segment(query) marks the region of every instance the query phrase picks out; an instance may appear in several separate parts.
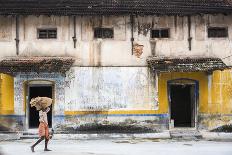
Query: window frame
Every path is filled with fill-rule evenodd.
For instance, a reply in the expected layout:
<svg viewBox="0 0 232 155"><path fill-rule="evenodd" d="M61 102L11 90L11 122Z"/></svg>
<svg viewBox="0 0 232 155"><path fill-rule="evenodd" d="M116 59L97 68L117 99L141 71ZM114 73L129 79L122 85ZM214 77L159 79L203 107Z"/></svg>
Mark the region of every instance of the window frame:
<svg viewBox="0 0 232 155"><path fill-rule="evenodd" d="M207 38L212 39L224 39L222 38L226 39L224 38L229 38L229 31L227 26L213 26L211 27L207 27ZM218 37L213 37L211 36L210 38L209 33L209 29L225 29L226 31L226 36Z"/></svg>
<svg viewBox="0 0 232 155"><path fill-rule="evenodd" d="M93 38L96 39L114 39L114 28L112 27L94 27L93 30ZM105 29L113 30L112 31L112 37L103 37L104 32L103 34L103 32L101 32L102 34L101 33L102 36L100 37L95 37L95 30L98 30L96 29L101 29L101 31Z"/></svg>
<svg viewBox="0 0 232 155"><path fill-rule="evenodd" d="M58 38L57 33L57 28L37 28L37 39L57 39ZM56 32L56 37L55 38L51 37L49 37L49 31L53 31L54 29ZM40 37L40 31L42 30L47 31L46 36L45 38Z"/></svg>
<svg viewBox="0 0 232 155"><path fill-rule="evenodd" d="M170 28L154 28L156 29L151 29L150 36L151 39L169 39L170 37ZM168 37L161 37L162 35L161 31L163 30L167 30L168 34ZM159 37L151 37L154 35L152 35L154 30L155 31L158 30L159 32Z"/></svg>

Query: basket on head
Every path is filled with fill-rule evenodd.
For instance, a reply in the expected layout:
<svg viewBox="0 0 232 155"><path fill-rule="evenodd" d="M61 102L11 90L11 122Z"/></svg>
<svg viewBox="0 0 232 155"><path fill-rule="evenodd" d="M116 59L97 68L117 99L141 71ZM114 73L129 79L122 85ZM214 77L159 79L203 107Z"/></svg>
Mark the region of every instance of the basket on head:
<svg viewBox="0 0 232 155"><path fill-rule="evenodd" d="M52 103L52 99L48 97L35 97L37 98L32 98L30 102L31 107L34 107L32 106L36 107L37 110L45 109L45 108L50 106Z"/></svg>

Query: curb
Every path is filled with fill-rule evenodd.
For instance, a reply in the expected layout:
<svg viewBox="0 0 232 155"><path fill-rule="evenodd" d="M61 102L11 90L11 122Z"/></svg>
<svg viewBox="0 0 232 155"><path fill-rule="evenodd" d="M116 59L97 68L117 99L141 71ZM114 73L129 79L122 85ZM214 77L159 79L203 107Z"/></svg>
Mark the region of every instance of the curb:
<svg viewBox="0 0 232 155"><path fill-rule="evenodd" d="M165 132L155 133L151 133L131 134L118 133L104 134L100 134L102 133L96 134L54 134L53 138L51 139L56 140L64 139L67 140L89 140L108 139L165 139L172 139L172 138L169 131L163 131ZM232 141L232 133L216 132L200 131L200 133L202 136L202 140L219 141ZM21 133L0 133L0 141L20 140L27 139L33 139L38 138L38 135L30 135L26 136ZM183 137L179 139L184 139L187 137ZM22 137L25 136L24 138Z"/></svg>
<svg viewBox="0 0 232 155"><path fill-rule="evenodd" d="M21 134L17 133L7 133L9 134L6 133L2 134L1 132L0 137L0 141L4 141L15 140L19 140L21 136Z"/></svg>
<svg viewBox="0 0 232 155"><path fill-rule="evenodd" d="M53 138L51 139L57 140L61 139L74 140L89 140L106 139L130 139L130 138L134 139L138 138L139 139L169 139L171 138L169 132L164 132L160 133L154 133L136 134L114 134L116 133L108 134L54 134Z"/></svg>
<svg viewBox="0 0 232 155"><path fill-rule="evenodd" d="M232 141L232 133L218 132L210 132L202 131L200 132L203 138L203 139L207 140L218 141Z"/></svg>

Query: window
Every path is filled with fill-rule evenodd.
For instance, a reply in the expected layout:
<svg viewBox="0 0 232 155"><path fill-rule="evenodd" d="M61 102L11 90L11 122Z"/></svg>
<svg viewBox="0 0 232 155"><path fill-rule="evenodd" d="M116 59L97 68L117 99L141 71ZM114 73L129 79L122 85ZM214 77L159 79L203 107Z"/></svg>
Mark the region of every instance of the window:
<svg viewBox="0 0 232 155"><path fill-rule="evenodd" d="M209 28L208 29L208 38L223 38L228 37L228 28L224 27L211 27Z"/></svg>
<svg viewBox="0 0 232 155"><path fill-rule="evenodd" d="M51 28L53 29L37 29L37 38L40 39L56 39L57 37L57 29L55 28Z"/></svg>
<svg viewBox="0 0 232 155"><path fill-rule="evenodd" d="M104 38L102 39L107 38L113 38L114 37L114 33L113 28L94 28L94 38Z"/></svg>
<svg viewBox="0 0 232 155"><path fill-rule="evenodd" d="M151 38L169 38L169 29L153 29L155 30L151 30Z"/></svg>

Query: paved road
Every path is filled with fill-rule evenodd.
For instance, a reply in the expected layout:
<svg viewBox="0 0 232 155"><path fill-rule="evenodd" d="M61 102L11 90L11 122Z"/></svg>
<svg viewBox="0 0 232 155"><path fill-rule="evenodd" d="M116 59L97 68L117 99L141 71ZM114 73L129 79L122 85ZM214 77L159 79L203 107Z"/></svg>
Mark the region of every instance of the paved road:
<svg viewBox="0 0 232 155"><path fill-rule="evenodd" d="M34 155L80 155L183 155L232 155L232 142L223 142L201 141L180 141L182 142L167 140L121 140L52 140L49 146L49 148L53 150L52 152L43 152L44 143L40 144L35 150ZM0 142L1 151L3 155L31 155L32 153L29 147L35 140L21 140L23 141Z"/></svg>

